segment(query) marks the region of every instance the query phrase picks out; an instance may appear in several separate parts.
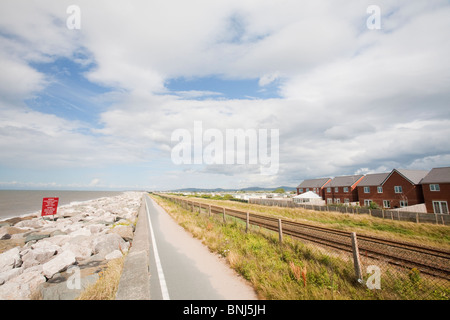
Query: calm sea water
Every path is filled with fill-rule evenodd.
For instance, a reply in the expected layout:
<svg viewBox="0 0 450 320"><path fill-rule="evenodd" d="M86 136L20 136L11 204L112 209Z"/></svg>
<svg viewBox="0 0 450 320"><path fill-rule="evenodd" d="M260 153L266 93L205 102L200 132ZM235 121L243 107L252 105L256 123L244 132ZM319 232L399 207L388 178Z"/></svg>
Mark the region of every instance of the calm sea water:
<svg viewBox="0 0 450 320"><path fill-rule="evenodd" d="M42 209L42 199L45 197L59 197L58 207L63 205L67 205L73 202L85 201L99 198L119 195L123 193L119 191L64 191L22 190L0 190L0 221L9 218L25 215L39 211Z"/></svg>

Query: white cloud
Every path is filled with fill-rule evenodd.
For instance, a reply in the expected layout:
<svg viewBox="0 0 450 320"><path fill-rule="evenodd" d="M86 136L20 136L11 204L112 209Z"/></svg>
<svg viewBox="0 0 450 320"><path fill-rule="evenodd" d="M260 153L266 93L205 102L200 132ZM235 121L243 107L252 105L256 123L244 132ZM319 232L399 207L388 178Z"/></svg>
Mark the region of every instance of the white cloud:
<svg viewBox="0 0 450 320"><path fill-rule="evenodd" d="M179 178L170 164L171 134L177 128L192 130L194 121L202 121L205 128L265 128L280 129L280 170L277 176L263 177L248 168L230 167L192 167L183 179L192 183L255 184L295 184L302 178L380 170L389 166L426 167L447 162L450 150L447 146L450 91L450 45L448 41L450 26L450 9L446 1L381 1L382 30L367 30L366 23L368 1L343 3L308 1L174 1L79 1L82 30L69 30L65 27L66 9L70 1L53 2L5 1L0 3L0 68L0 147L6 151L0 157L0 164L10 167L30 167L30 158L36 168L111 165L127 163L147 164L151 167L164 162L158 182L176 185ZM50 77L32 68L32 62L54 62L58 57L66 57L85 67L94 66L84 74L89 81L111 87L111 91L100 98L112 104L98 115L99 121L96 127L25 107L23 101L46 87ZM227 79L258 79L259 86L278 85L282 96L278 99L230 100L218 92L207 90L168 91L165 85L172 78L197 78L203 76ZM105 181L104 177L92 179L88 181L97 185ZM170 172L170 183L163 178L164 172Z"/></svg>

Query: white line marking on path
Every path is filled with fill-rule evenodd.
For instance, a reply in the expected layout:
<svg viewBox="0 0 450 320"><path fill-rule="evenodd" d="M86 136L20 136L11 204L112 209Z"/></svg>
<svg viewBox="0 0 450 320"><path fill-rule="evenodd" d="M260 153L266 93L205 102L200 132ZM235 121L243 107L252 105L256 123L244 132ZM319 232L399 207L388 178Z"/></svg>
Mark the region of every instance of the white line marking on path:
<svg viewBox="0 0 450 320"><path fill-rule="evenodd" d="M151 235L152 240L153 250L155 258L157 270L159 280L162 293L163 300L170 300L169 294L164 275L159 255L153 230L150 216L148 207L148 203L146 200L146 208L148 217L149 227Z"/></svg>

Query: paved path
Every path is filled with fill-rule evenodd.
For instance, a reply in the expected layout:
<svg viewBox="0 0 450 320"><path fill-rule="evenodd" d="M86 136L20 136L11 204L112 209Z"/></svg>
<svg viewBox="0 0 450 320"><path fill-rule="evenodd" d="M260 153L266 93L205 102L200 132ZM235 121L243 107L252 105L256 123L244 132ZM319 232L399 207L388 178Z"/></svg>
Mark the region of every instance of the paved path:
<svg viewBox="0 0 450 320"><path fill-rule="evenodd" d="M253 289L217 256L213 254L198 240L194 238L180 226L150 197L145 196L146 205L150 223L150 299L155 300L162 299L185 300L249 300L258 299Z"/></svg>

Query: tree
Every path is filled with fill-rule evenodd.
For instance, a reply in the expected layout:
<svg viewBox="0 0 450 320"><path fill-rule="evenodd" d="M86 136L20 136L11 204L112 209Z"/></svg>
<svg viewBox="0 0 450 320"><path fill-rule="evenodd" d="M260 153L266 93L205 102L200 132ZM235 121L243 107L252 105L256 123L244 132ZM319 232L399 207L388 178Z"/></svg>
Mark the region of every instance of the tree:
<svg viewBox="0 0 450 320"><path fill-rule="evenodd" d="M274 193L285 193L285 190L282 188L276 188L278 189L274 190Z"/></svg>

